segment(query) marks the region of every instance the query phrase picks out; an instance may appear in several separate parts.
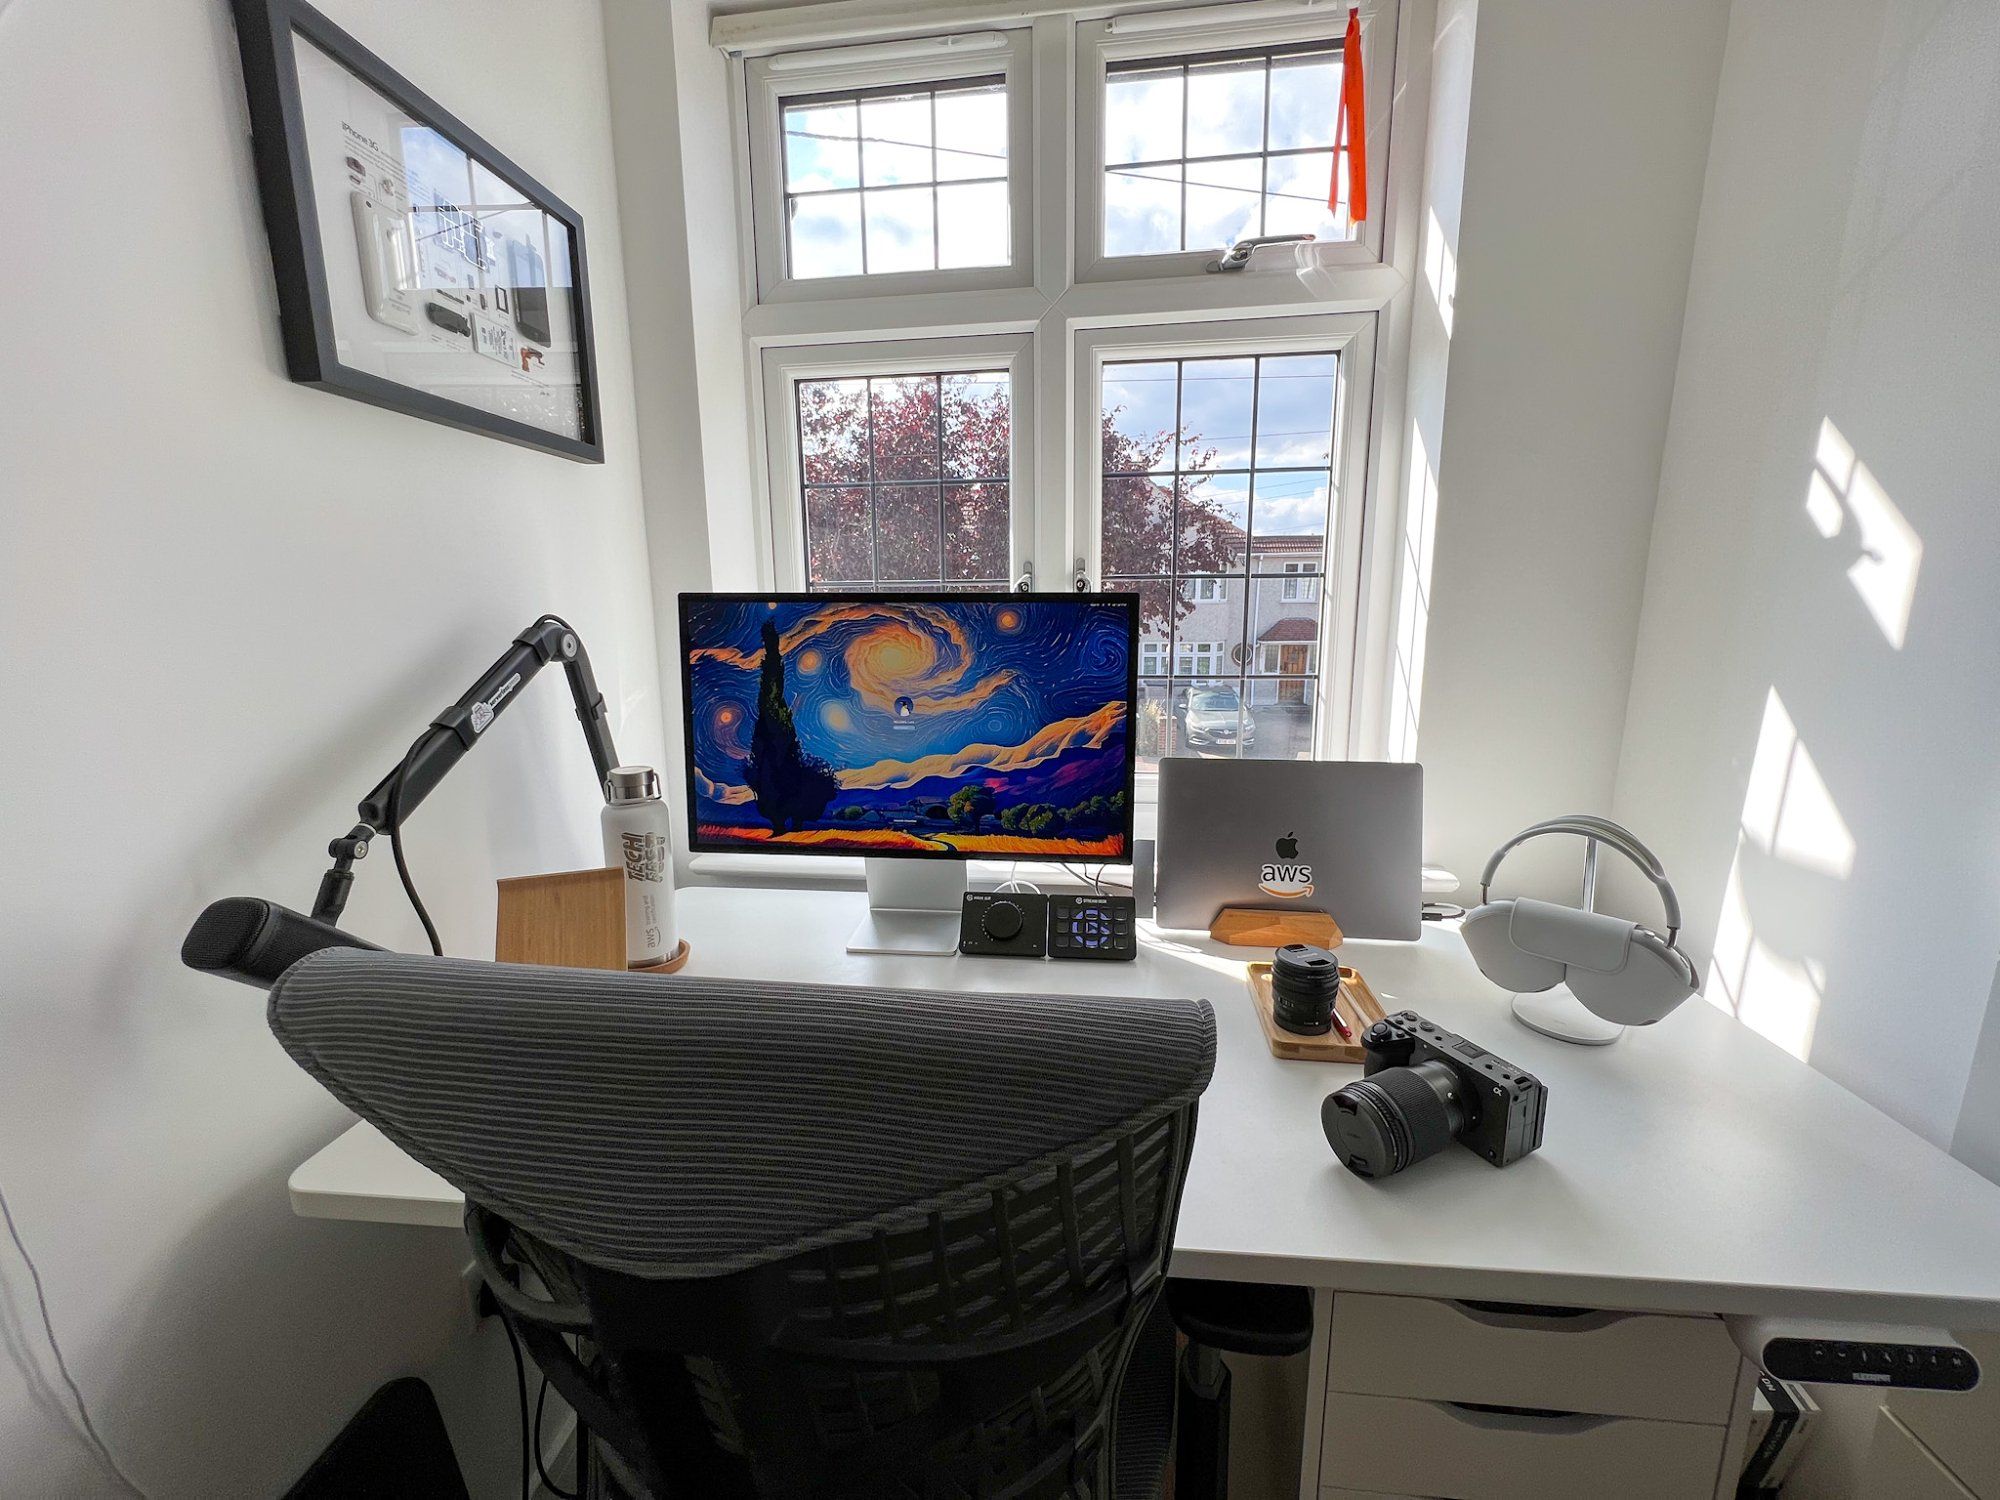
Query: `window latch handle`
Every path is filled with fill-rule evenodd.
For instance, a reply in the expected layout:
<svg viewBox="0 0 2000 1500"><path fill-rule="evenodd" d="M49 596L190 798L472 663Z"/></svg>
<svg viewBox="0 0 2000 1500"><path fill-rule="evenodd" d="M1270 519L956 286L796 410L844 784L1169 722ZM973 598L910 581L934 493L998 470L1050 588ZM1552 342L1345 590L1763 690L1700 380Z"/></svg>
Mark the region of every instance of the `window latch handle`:
<svg viewBox="0 0 2000 1500"><path fill-rule="evenodd" d="M1023 562L1022 569L1014 584L1014 592L1026 594L1033 592L1035 569L1031 558Z"/></svg>
<svg viewBox="0 0 2000 1500"><path fill-rule="evenodd" d="M1291 233L1287 234L1250 237L1235 241L1223 256L1206 264L1205 268L1209 273L1239 271L1247 266L1254 251L1258 248L1269 245L1313 242L1316 236L1311 233Z"/></svg>
<svg viewBox="0 0 2000 1500"><path fill-rule="evenodd" d="M1074 561L1073 584L1074 591L1079 594L1088 593L1091 588L1084 557L1079 555Z"/></svg>

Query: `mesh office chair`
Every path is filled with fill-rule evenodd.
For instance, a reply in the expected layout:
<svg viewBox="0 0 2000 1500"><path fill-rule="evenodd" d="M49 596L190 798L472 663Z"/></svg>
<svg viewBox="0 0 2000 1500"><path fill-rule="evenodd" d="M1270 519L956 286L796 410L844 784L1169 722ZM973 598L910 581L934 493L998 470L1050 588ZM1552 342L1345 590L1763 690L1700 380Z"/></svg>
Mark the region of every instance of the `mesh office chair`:
<svg viewBox="0 0 2000 1500"><path fill-rule="evenodd" d="M270 1026L287 1051L337 1097L467 1194L467 1230L488 1283L543 1370L588 1426L599 1492L635 1496L1068 1497L1119 1500L1158 1493L1173 1416L1173 1332L1160 1293L1200 1096L1214 1064L1214 1018L1206 1002L844 989L535 968L333 949L301 960L271 990Z"/></svg>

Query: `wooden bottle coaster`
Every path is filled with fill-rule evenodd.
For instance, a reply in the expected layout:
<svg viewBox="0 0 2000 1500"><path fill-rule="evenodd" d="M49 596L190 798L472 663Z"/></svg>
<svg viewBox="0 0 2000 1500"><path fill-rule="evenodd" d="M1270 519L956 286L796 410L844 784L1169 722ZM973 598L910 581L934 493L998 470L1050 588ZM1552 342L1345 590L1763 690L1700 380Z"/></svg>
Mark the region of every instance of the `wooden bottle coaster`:
<svg viewBox="0 0 2000 1500"><path fill-rule="evenodd" d="M626 956L624 872L616 866L502 879L498 881L495 958L501 962L628 971ZM686 965L692 949L684 938L675 953L658 963L629 971L658 975L674 973Z"/></svg>
<svg viewBox="0 0 2000 1500"><path fill-rule="evenodd" d="M1351 967L1341 966L1341 983L1337 1001L1338 1012L1355 1034L1352 1042L1341 1037L1336 1029L1321 1035L1304 1035L1288 1031L1275 1022L1271 962L1255 962L1247 966L1246 980L1268 1045L1273 1055L1283 1059L1360 1064L1366 1055L1360 1039L1368 1026L1385 1016L1384 1008L1364 977Z"/></svg>
<svg viewBox="0 0 2000 1500"><path fill-rule="evenodd" d="M1341 943L1343 935L1337 921L1328 913L1307 910L1230 906L1219 911L1209 929L1211 939L1228 945L1271 948L1303 943L1332 950Z"/></svg>

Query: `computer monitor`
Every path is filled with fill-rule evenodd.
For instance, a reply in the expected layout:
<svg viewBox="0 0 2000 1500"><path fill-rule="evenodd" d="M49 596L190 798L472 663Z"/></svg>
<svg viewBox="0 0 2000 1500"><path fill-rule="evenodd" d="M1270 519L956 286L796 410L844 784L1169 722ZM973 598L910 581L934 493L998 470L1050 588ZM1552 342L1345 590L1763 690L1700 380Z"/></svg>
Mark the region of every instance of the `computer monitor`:
<svg viewBox="0 0 2000 1500"><path fill-rule="evenodd" d="M849 947L858 952L953 952L968 859L1122 862L1131 859L1138 604L1136 594L821 593L680 595L689 846L692 851L865 856L871 910Z"/></svg>

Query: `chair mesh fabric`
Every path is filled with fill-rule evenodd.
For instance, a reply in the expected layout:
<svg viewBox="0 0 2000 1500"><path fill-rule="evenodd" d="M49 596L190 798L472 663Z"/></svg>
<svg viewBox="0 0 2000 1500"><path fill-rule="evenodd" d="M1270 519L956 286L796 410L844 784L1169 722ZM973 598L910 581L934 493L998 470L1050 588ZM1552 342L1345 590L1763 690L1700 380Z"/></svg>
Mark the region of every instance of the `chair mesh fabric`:
<svg viewBox="0 0 2000 1500"><path fill-rule="evenodd" d="M1174 1349L1160 1294L1201 1092L1213 1067L1214 1018L1206 1002L1045 996L989 996L724 982L343 952L303 960L272 991L271 1026L292 1056L385 1134L465 1191L472 1239L505 1251L487 1270L516 1291L509 1313L537 1361L587 1419L606 1492L654 1499L788 1496L1104 1500L1157 1493L1168 1444ZM573 1347L559 1311L588 1322ZM522 1307L531 1288L550 1312Z"/></svg>
<svg viewBox="0 0 2000 1500"><path fill-rule="evenodd" d="M900 991L572 970L331 949L296 963L271 990L268 1021L284 1049L338 1098L467 1195L543 1241L593 1264L648 1276L710 1276L818 1246L875 1217L941 1201L946 1195L1189 1103L1205 1088L1213 1063L1213 1015L1205 1001Z"/></svg>

